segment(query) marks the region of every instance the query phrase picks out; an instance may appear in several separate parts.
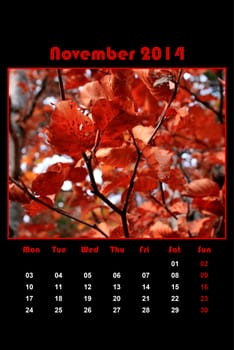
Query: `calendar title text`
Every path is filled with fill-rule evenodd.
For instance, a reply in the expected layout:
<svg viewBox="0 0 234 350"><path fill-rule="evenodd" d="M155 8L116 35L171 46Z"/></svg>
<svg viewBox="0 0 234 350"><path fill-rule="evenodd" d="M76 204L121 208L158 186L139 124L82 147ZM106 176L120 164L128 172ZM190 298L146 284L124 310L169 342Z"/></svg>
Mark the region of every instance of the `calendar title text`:
<svg viewBox="0 0 234 350"><path fill-rule="evenodd" d="M175 47L167 46L163 47L159 46L148 47L148 46L141 47L140 49L134 50L135 49L129 50L125 49L117 50L109 46L108 46L103 49L98 49L90 50L86 49L82 50L78 49L62 49L58 46L54 46L50 48L50 57L49 55L51 61L132 61L136 59L143 61L162 61L160 60L171 61L172 59L176 59L183 62L185 54L184 46L179 46Z"/></svg>

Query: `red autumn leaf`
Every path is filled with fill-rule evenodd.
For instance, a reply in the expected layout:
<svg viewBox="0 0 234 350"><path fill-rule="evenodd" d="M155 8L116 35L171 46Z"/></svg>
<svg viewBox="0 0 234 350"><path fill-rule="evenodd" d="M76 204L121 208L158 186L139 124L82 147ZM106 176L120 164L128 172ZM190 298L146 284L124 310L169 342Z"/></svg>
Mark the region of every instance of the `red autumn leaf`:
<svg viewBox="0 0 234 350"><path fill-rule="evenodd" d="M142 176L138 178L137 178L134 184L134 191L143 192L147 191L151 191L158 187L158 181L157 179L150 176Z"/></svg>
<svg viewBox="0 0 234 350"><path fill-rule="evenodd" d="M96 102L92 109L92 116L94 121L95 121L97 128L101 130L101 131L105 129L105 128L109 123L119 112L119 108L111 101L109 101L105 99L101 99L97 101Z"/></svg>
<svg viewBox="0 0 234 350"><path fill-rule="evenodd" d="M33 181L32 184L32 191L39 195L44 196L45 196L58 193L65 180L67 175L69 171L69 168L65 166L61 163L56 163L48 168L46 172L46 173L39 174Z"/></svg>
<svg viewBox="0 0 234 350"><path fill-rule="evenodd" d="M46 113L51 113L53 110L53 106L49 105L44 105L43 108L43 112Z"/></svg>
<svg viewBox="0 0 234 350"><path fill-rule="evenodd" d="M48 210L48 207L36 201L32 200L29 204L25 204L24 207L28 215L33 216L46 210ZM42 196L42 197L39 198L45 203L53 207L53 202L50 198Z"/></svg>
<svg viewBox="0 0 234 350"><path fill-rule="evenodd" d="M180 215L182 216L179 216L177 220L178 232L179 232L184 236L188 236L189 227L187 219L185 215Z"/></svg>
<svg viewBox="0 0 234 350"><path fill-rule="evenodd" d="M214 100L218 99L217 98L217 96L213 94L203 94L205 95L200 95L199 98L201 101L206 102Z"/></svg>
<svg viewBox="0 0 234 350"><path fill-rule="evenodd" d="M207 178L202 178L204 179L198 179L193 181L188 184L185 184L184 189L182 193L183 196L194 197L219 196L219 187L217 183Z"/></svg>
<svg viewBox="0 0 234 350"><path fill-rule="evenodd" d="M64 181L64 179L63 175L55 172L48 172L38 175L37 178L33 181L32 186L32 191L39 195L49 195L57 193L60 189Z"/></svg>
<svg viewBox="0 0 234 350"><path fill-rule="evenodd" d="M174 108L170 107L166 112L166 119L170 119L174 118L177 114L177 110Z"/></svg>
<svg viewBox="0 0 234 350"><path fill-rule="evenodd" d="M10 200L24 204L24 203L28 203L32 200L31 199L22 189L20 189L16 184L13 183L9 184L9 198Z"/></svg>
<svg viewBox="0 0 234 350"><path fill-rule="evenodd" d="M169 235L173 233L172 228L166 223L160 222L162 221L157 221L156 223L151 226L150 231L152 234L153 238L163 238L161 237L165 236Z"/></svg>
<svg viewBox="0 0 234 350"><path fill-rule="evenodd" d="M118 174L117 172L115 176L114 173L110 183L105 184L103 190L102 188L102 193L105 194L110 193L110 192L114 193L118 192L119 188L124 188L128 187L130 178L130 175L128 174L123 173L119 172Z"/></svg>
<svg viewBox="0 0 234 350"><path fill-rule="evenodd" d="M82 208L82 212L79 215L83 217L85 217L85 215L90 214L95 208L99 207L100 203L99 203L92 197L87 195L87 193L79 186L75 186L74 185L72 194L67 198L69 203L69 206L73 208Z"/></svg>
<svg viewBox="0 0 234 350"><path fill-rule="evenodd" d="M138 211L139 213L143 213L148 212L153 213L157 212L157 211L159 207L157 203L151 201L147 201L145 202L138 207Z"/></svg>
<svg viewBox="0 0 234 350"><path fill-rule="evenodd" d="M69 180L75 183L75 182L79 182L84 181L87 175L87 170L85 168L81 167L72 167L69 172L66 178L66 180Z"/></svg>
<svg viewBox="0 0 234 350"><path fill-rule="evenodd" d="M80 104L86 107L89 107L95 104L96 101L100 99L104 99L107 98L105 91L105 90L102 86L99 81L91 81L93 82L89 82L86 84L81 88L80 89L78 95L78 100Z"/></svg>
<svg viewBox="0 0 234 350"><path fill-rule="evenodd" d="M166 124L165 124L170 131L171 132L178 132L178 131L187 127L190 126L190 122L188 114L188 108L185 106L183 106L183 107L176 110L176 115L172 117L168 118Z"/></svg>
<svg viewBox="0 0 234 350"><path fill-rule="evenodd" d="M110 231L110 238L113 239L118 239L126 237L124 235L124 231L122 226L117 226L117 227Z"/></svg>
<svg viewBox="0 0 234 350"><path fill-rule="evenodd" d="M136 79L134 87L133 85L132 94L133 98L136 108L136 109L140 110L142 114L146 114L148 115L152 113L155 114L155 113L159 108L157 100L155 99L149 91L145 84L140 80L142 79Z"/></svg>
<svg viewBox="0 0 234 350"><path fill-rule="evenodd" d="M136 113L135 108L134 101L131 99L127 97L121 96L122 97L116 96L118 97L114 97L113 100L114 104L122 111L126 111L125 112L130 114L134 114Z"/></svg>
<svg viewBox="0 0 234 350"><path fill-rule="evenodd" d="M67 180L69 180L75 183L75 182L79 182L84 181L87 175L87 170L83 167L79 166L75 166L75 167L70 163L63 163L59 162L54 164L49 167L48 166L47 172L53 172L58 173L64 177L64 181Z"/></svg>
<svg viewBox="0 0 234 350"><path fill-rule="evenodd" d="M112 88L114 96L118 96L131 97L131 87L133 80L133 74L132 70L127 70L117 69L113 75L112 73Z"/></svg>
<svg viewBox="0 0 234 350"><path fill-rule="evenodd" d="M211 236L211 235L213 232L213 220L210 218L202 218L194 220L193 221L188 223L189 230L193 237L194 236Z"/></svg>
<svg viewBox="0 0 234 350"><path fill-rule="evenodd" d="M220 216L224 215L224 208L223 204L219 198L213 197L206 197L204 198L195 198L193 201L193 203L194 207L195 205L199 208L212 213L216 215Z"/></svg>
<svg viewBox="0 0 234 350"><path fill-rule="evenodd" d="M224 145L225 125L216 122L216 117L213 112L209 110L204 110L200 105L196 104L189 107L189 123L187 129L183 130L188 134L191 134L191 128L193 131L194 135L196 135L196 139L203 140L201 141L207 140L206 143L210 146L217 143L219 147Z"/></svg>
<svg viewBox="0 0 234 350"><path fill-rule="evenodd" d="M121 96L125 98L127 97L131 98L132 96L131 90L131 86L134 80L134 78L132 70L126 70L116 69L115 71L110 74L105 75L101 80L101 85L104 90L107 97L111 99L113 99L116 97L121 97Z"/></svg>
<svg viewBox="0 0 234 350"><path fill-rule="evenodd" d="M21 225L21 229L24 231L25 229L30 232L33 236L37 236L38 233L43 232L47 232L47 237L46 236L46 234L44 235L45 237L42 238L48 238L48 232L53 230L56 229L56 225L52 223L42 223L40 224L27 224ZM55 238L54 235L53 238ZM27 238L26 236L25 238Z"/></svg>
<svg viewBox="0 0 234 350"><path fill-rule="evenodd" d="M170 207L169 208L172 213L176 215L180 214L184 214L188 212L188 203L183 202L181 199L177 198L178 199L174 199L171 203Z"/></svg>
<svg viewBox="0 0 234 350"><path fill-rule="evenodd" d="M136 161L136 150L134 146L132 145L128 145L124 144L122 147L110 148L103 148L98 150L96 154L98 161L104 162L104 164L113 166L114 167L127 168L133 163Z"/></svg>
<svg viewBox="0 0 234 350"><path fill-rule="evenodd" d="M169 184L170 189L174 190L178 190L179 191L183 190L185 183L186 185L186 181L184 177L184 176L179 168L172 168L170 172L170 176L168 180L167 181L168 186Z"/></svg>
<svg viewBox="0 0 234 350"><path fill-rule="evenodd" d="M65 101L61 101L56 104L56 109L52 114L50 124L47 130L48 138L49 143L55 147L56 151L62 154L66 154L76 159L80 159L83 152L84 152L93 147L95 142L96 133L94 124L92 120L87 116L83 115L83 113L79 110L74 102L67 100Z"/></svg>
<svg viewBox="0 0 234 350"><path fill-rule="evenodd" d="M73 89L83 85L89 81L85 75L86 68L83 69L78 69L80 70L74 69L63 69L62 71L62 75L64 78L64 88L65 90L69 89Z"/></svg>
<svg viewBox="0 0 234 350"><path fill-rule="evenodd" d="M68 173L69 173L70 169L70 163L63 163L60 162L53 164L47 168L47 172L50 172L61 173L59 174L63 173L65 178Z"/></svg>
<svg viewBox="0 0 234 350"><path fill-rule="evenodd" d="M139 119L136 115L132 115L124 112L121 112L111 120L103 132L102 136L101 137L100 146L103 147L109 147L111 143L111 147L116 147L121 146L124 140L124 133L126 133L126 131L131 130L134 126L139 124Z"/></svg>
<svg viewBox="0 0 234 350"><path fill-rule="evenodd" d="M136 125L132 130L133 136L134 134L135 139L138 139L142 141L143 141L146 145L149 140L152 134L153 134L154 128L151 126L146 127L148 126Z"/></svg>
<svg viewBox="0 0 234 350"><path fill-rule="evenodd" d="M83 233L79 232L75 235L75 238L82 239L103 239L105 238L104 235L103 235L95 229L90 229L92 230L89 230Z"/></svg>
<svg viewBox="0 0 234 350"><path fill-rule="evenodd" d="M216 165L220 164L224 165L225 163L225 150L221 151L215 152L210 153L210 152L205 153L204 157L204 161L209 164L211 163L212 164Z"/></svg>
<svg viewBox="0 0 234 350"><path fill-rule="evenodd" d="M218 143L222 145L224 142L224 125L218 124L214 121L214 117L213 114L211 119L211 115L210 118L201 118L201 124L204 120L204 123L208 123L207 124L206 128L203 127L197 128L197 135L201 140L208 139L210 145Z"/></svg>
<svg viewBox="0 0 234 350"><path fill-rule="evenodd" d="M142 151L144 156L145 157L147 162L156 172L155 176L158 176L159 180L162 181L166 182L169 177L170 173L170 168L172 161L173 153L165 149L162 149L158 147L152 147L148 145L144 147Z"/></svg>

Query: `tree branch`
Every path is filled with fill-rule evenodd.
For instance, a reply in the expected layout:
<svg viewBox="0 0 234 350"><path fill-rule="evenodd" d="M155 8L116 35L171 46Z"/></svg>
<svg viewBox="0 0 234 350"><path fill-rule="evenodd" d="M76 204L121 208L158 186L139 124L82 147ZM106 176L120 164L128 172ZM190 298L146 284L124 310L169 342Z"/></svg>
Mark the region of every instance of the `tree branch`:
<svg viewBox="0 0 234 350"><path fill-rule="evenodd" d="M191 203L189 202L187 202L187 208L186 219L188 222L190 214L191 210L190 206L191 208ZM192 238L193 238L193 236L190 231L189 228L187 232L189 237Z"/></svg>
<svg viewBox="0 0 234 350"><path fill-rule="evenodd" d="M192 182L191 181L190 178L182 165L181 161L180 163L179 161L179 167L187 182L188 183Z"/></svg>
<svg viewBox="0 0 234 350"><path fill-rule="evenodd" d="M11 174L14 178L18 179L21 173L20 160L21 156L21 152L19 138L17 134L15 129L13 127L12 122L9 118L9 129L11 137L10 142L12 142L12 145L13 149L10 148L10 165L12 165Z"/></svg>
<svg viewBox="0 0 234 350"><path fill-rule="evenodd" d="M123 209L123 212L127 213L128 202L129 204L129 199L133 189L135 177L136 177L137 169L141 158L142 152L139 150L138 145L137 145L133 134L130 132L131 135L137 152L137 157L136 161L132 175L129 186L128 188L126 197Z"/></svg>
<svg viewBox="0 0 234 350"><path fill-rule="evenodd" d="M188 87L184 85L180 85L180 87L186 91L192 96L196 99L195 100L204 106L208 109L212 111L215 115L216 114L220 122L223 123L223 118L222 113L220 116L220 111L218 111L211 106L208 102L204 101L201 100L196 94L197 93L192 92Z"/></svg>
<svg viewBox="0 0 234 350"><path fill-rule="evenodd" d="M150 193L150 198L165 209L169 214L177 220L177 216L170 210L165 202L164 190L163 192L163 190L161 181L159 181L159 185L161 193L162 201L162 203L156 198L151 194Z"/></svg>
<svg viewBox="0 0 234 350"><path fill-rule="evenodd" d="M127 221L127 209L129 204L129 200L133 189L138 166L141 158L142 153L139 149L137 145L133 134L130 132L132 138L137 152L137 157L136 161L132 175L127 192L126 197L122 211L121 217L125 234L126 239L127 238L129 237L129 233Z"/></svg>
<svg viewBox="0 0 234 350"><path fill-rule="evenodd" d="M57 71L59 82L61 97L62 100L66 100L65 96L65 92L62 78L61 69L57 69Z"/></svg>
<svg viewBox="0 0 234 350"><path fill-rule="evenodd" d="M34 98L31 105L30 109L27 114L26 114L22 117L22 121L25 122L33 115L34 110L36 106L37 101L46 87L47 81L48 81L48 77L45 77L42 82L41 88L40 89L34 97Z"/></svg>
<svg viewBox="0 0 234 350"><path fill-rule="evenodd" d="M122 211L106 197L100 192L97 186L94 176L91 162L92 158L92 153L89 157L85 154L87 153L84 153L82 154L87 167L90 179L91 184L93 189L93 193L109 206L112 209L121 216L122 215Z"/></svg>
<svg viewBox="0 0 234 350"><path fill-rule="evenodd" d="M9 177L10 181L12 182L33 200L41 204L51 210L56 212L73 220L84 225L96 230L100 233L105 237L108 238L108 235L104 232L95 224L90 224L73 216L64 210L60 209L61 208L54 207L40 199L41 198L37 197L31 193L27 187L22 183L20 183L13 178L11 177Z"/></svg>
<svg viewBox="0 0 234 350"><path fill-rule="evenodd" d="M159 118L151 136L148 141L147 144L150 144L155 136L157 132L163 123L164 121L167 110L168 110L176 96L178 89L179 84L182 73L182 69L180 69L178 73L178 77L176 82L175 83L175 87L169 101L166 103L164 108Z"/></svg>

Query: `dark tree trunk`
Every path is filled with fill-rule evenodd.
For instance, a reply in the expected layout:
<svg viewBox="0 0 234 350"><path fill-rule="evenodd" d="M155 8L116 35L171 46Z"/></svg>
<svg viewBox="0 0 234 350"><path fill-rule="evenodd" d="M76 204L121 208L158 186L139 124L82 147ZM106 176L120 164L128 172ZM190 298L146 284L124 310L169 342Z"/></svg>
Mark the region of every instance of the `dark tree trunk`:
<svg viewBox="0 0 234 350"><path fill-rule="evenodd" d="M9 84L10 106L10 117L9 124L10 122L9 153L9 175L17 180L19 177L21 172L20 167L21 152L23 145L23 130L19 122L21 117L20 113L26 109L26 102L28 97L27 93L24 94L18 82L27 82L27 78L22 70L17 70L15 71L11 71L9 75ZM9 237L17 237L18 233L18 227L20 219L23 215L23 211L20 203L15 202L11 202L9 209L10 210L9 217L10 222L9 223Z"/></svg>

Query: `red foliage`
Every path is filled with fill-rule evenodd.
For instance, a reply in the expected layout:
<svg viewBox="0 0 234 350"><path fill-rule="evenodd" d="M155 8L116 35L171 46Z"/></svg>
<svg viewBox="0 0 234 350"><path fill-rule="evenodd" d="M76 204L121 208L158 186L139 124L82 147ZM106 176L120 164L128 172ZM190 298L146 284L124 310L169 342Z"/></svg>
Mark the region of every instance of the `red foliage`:
<svg viewBox="0 0 234 350"><path fill-rule="evenodd" d="M17 181L23 180L28 189L17 186L17 182L9 184L9 200L21 203L24 214L19 225L18 238L70 238L81 239L112 238L179 239L224 237L221 224L225 217L225 128L226 112L225 69L187 68L182 69L182 75L179 68L141 68L131 69L66 68L60 69L66 100L60 100L61 85L56 83L57 71L53 69L24 69L24 80L16 82L19 89L27 101L15 121L24 132L18 143L22 176ZM34 198L29 198L29 191ZM12 73L18 74L15 68Z"/></svg>
<svg viewBox="0 0 234 350"><path fill-rule="evenodd" d="M47 131L48 139L49 143L54 146L55 150L59 153L69 155L75 159L80 159L82 153L94 146L95 138L96 133L93 121L87 116L86 116L78 109L76 104L72 101L61 101L56 104L56 109L52 114L50 123Z"/></svg>
<svg viewBox="0 0 234 350"><path fill-rule="evenodd" d="M57 193L60 189L69 171L69 168L65 167L62 163L58 163L49 167L46 172L39 175L33 180L32 185L32 191L41 196L45 196Z"/></svg>
<svg viewBox="0 0 234 350"><path fill-rule="evenodd" d="M202 179L198 179L191 182L191 183L184 185L185 191L182 192L182 195L192 197L199 197L214 196L218 196L219 194L219 188L217 183L209 179L203 178Z"/></svg>
<svg viewBox="0 0 234 350"><path fill-rule="evenodd" d="M44 205L40 203L33 200L30 200L32 201L28 204L25 204L24 207L28 215L33 216L38 214L42 212L47 210L47 207ZM50 198L41 196L40 199L41 200L45 203L49 205L53 206L53 202Z"/></svg>

